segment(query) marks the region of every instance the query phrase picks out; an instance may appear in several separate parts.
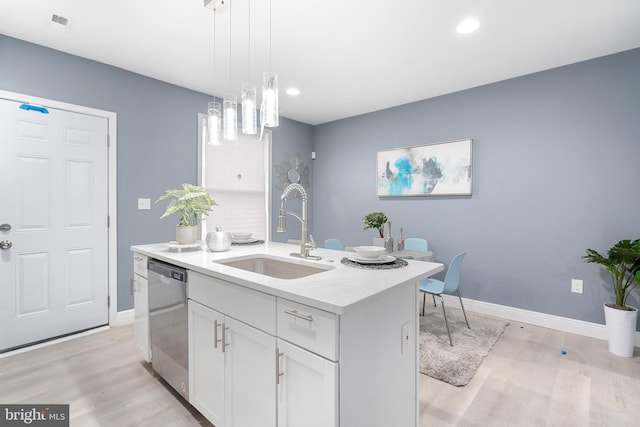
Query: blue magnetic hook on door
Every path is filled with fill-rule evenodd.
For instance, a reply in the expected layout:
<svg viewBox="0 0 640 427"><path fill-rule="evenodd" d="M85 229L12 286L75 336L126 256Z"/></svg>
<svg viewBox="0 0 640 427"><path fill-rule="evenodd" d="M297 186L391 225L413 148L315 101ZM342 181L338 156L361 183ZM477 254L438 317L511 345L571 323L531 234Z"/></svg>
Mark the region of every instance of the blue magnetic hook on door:
<svg viewBox="0 0 640 427"><path fill-rule="evenodd" d="M32 105L28 104L23 104L18 108L28 111L32 110L37 111L38 111L43 114L49 114L49 112L46 107Z"/></svg>

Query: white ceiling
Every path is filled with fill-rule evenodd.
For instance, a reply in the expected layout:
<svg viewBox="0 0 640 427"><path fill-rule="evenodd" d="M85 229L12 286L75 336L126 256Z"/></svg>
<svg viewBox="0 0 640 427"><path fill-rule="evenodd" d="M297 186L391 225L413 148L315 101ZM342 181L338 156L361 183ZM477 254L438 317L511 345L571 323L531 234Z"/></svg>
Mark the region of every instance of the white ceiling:
<svg viewBox="0 0 640 427"><path fill-rule="evenodd" d="M229 91L239 94L241 85L249 80L259 87L262 73L270 68L279 75L281 115L309 124L318 124L411 102L630 49L640 47L640 0L270 0L242 0L231 0L231 12L216 12L214 29L214 12L203 7L202 0L0 0L0 33L108 64L200 92L219 95ZM467 16L475 17L482 24L477 32L463 36L455 32L456 25ZM53 13L71 19L66 31L54 30L49 22ZM287 96L283 91L292 85L302 91L298 97ZM269 9L271 13L271 50L269 46ZM215 80L213 74L215 33Z"/></svg>

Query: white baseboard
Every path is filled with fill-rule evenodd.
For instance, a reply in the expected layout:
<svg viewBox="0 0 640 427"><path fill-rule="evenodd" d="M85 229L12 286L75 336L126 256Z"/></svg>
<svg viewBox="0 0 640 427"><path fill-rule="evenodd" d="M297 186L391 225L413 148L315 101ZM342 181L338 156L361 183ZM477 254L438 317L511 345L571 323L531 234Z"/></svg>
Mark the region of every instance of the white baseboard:
<svg viewBox="0 0 640 427"><path fill-rule="evenodd" d="M520 322L580 335L606 340L607 336L605 325L547 314L501 305L480 301L462 298L466 310L497 317ZM446 304L455 307L459 307L459 302L457 296L443 295ZM640 332L636 330L635 339L635 346L640 348Z"/></svg>
<svg viewBox="0 0 640 427"><path fill-rule="evenodd" d="M133 323L135 319L134 309L129 309L131 310L117 311L115 319L111 319L110 326L114 327L117 326L121 326Z"/></svg>

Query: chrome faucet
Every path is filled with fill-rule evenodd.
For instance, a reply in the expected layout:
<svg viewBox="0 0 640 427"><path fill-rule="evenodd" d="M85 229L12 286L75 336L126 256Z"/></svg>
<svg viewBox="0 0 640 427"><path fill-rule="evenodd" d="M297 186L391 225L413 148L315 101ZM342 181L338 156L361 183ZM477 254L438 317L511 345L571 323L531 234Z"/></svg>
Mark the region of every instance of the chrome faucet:
<svg viewBox="0 0 640 427"><path fill-rule="evenodd" d="M316 249L316 245L312 235L308 235L307 221L307 208L308 198L303 186L297 183L291 183L285 188L281 197L281 207L279 212L277 232L286 232L286 215L290 215L296 218L302 223L302 227L300 243L300 253L290 253L291 256L317 260L321 260L321 257L309 254L312 249ZM293 212L285 211L284 206L284 202L289 199L294 191L298 191L300 193L302 200L302 218Z"/></svg>

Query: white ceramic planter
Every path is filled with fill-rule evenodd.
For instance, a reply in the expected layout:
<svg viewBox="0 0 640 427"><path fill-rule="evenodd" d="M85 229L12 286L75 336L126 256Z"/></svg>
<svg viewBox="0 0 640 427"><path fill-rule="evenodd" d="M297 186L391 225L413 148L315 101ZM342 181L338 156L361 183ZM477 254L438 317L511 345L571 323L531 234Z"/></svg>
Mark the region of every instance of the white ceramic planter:
<svg viewBox="0 0 640 427"><path fill-rule="evenodd" d="M198 239L199 231L199 227L196 225L185 226L181 225L176 225L176 241L180 244L187 245L196 243Z"/></svg>
<svg viewBox="0 0 640 427"><path fill-rule="evenodd" d="M634 350L634 341L637 321L638 309L634 307L634 311L621 310L609 307L605 303L604 308L609 350L613 354L624 357L632 357Z"/></svg>
<svg viewBox="0 0 640 427"><path fill-rule="evenodd" d="M384 238L374 237L372 238L373 244L374 246L378 246L385 247L385 240Z"/></svg>

